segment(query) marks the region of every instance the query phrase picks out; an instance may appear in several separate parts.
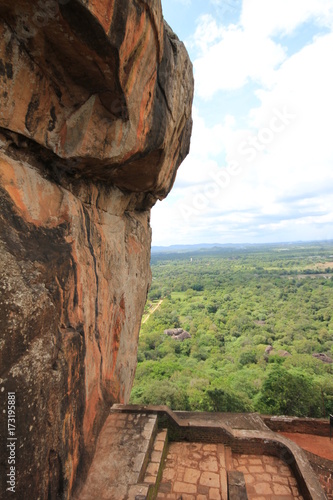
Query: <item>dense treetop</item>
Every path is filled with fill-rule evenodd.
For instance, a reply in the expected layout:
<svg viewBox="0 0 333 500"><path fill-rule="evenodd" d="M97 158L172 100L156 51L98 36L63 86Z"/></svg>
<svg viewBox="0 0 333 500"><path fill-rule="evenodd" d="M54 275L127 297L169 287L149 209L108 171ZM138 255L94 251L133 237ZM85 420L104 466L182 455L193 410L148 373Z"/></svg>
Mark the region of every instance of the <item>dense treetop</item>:
<svg viewBox="0 0 333 500"><path fill-rule="evenodd" d="M226 247L188 253L156 254L152 257L153 280L146 307L147 315L141 329L138 353L138 365L130 402L144 404L166 404L174 409L210 411L258 411L262 413L323 417L333 412L333 364L327 364L313 357L313 353L324 353L333 358L333 242L306 244ZM192 337L182 342L174 340L164 334L164 329L183 327ZM149 312L162 300L159 306L149 317ZM269 355L266 351L268 345L274 349Z"/></svg>

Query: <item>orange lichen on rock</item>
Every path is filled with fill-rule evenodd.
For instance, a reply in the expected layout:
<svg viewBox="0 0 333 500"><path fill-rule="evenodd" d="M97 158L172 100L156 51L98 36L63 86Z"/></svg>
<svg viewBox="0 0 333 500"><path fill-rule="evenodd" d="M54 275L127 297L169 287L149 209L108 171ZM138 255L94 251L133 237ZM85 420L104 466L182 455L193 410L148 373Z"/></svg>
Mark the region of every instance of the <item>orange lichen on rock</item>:
<svg viewBox="0 0 333 500"><path fill-rule="evenodd" d="M71 498L75 488L87 472L95 449L97 437L112 403L128 401L136 367L139 329L150 280L150 210L157 200L165 197L172 187L178 167L188 153L192 123L191 112L193 93L192 66L184 46L163 21L160 0L76 0L55 2L1 0L0 9L0 267L0 349L1 383L5 389L16 391L20 400L17 418L20 423L20 473L17 477L16 493L19 498ZM0 467L7 462L1 454Z"/></svg>
<svg viewBox="0 0 333 500"><path fill-rule="evenodd" d="M0 156L0 171L1 183L3 187L9 195L17 212L28 222L32 223L37 226L42 226L50 228L54 227L65 222L67 218L67 211L64 203L63 205L64 194L58 186L49 183L35 173L29 166L15 162L8 158L4 157Z"/></svg>

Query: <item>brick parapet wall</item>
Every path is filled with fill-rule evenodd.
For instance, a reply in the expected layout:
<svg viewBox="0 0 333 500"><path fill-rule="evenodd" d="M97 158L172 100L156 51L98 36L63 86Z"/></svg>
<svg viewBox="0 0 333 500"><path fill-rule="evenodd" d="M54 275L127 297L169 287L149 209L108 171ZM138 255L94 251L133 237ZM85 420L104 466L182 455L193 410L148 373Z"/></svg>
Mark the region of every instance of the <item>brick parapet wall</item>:
<svg viewBox="0 0 333 500"><path fill-rule="evenodd" d="M320 457L307 451L306 452L307 457L314 471L319 478L320 482L328 497L328 500L333 500L333 461Z"/></svg>
<svg viewBox="0 0 333 500"><path fill-rule="evenodd" d="M232 451L236 453L258 455L270 455L278 457L291 467L305 500L322 500L326 498L319 482L318 475L314 473L304 453L296 444L273 432L269 428L257 430L246 430L234 429L224 423L214 422L207 422L204 417L198 420L198 413L193 413L191 418L191 413L187 413L188 418L180 418L166 406L134 406L114 405L111 411L119 411L128 413L137 412L153 413L158 414L159 427L168 428L170 440L177 441L212 443L222 443L231 447Z"/></svg>
<svg viewBox="0 0 333 500"><path fill-rule="evenodd" d="M329 421L322 419L316 419L304 418L281 416L278 417L274 416L261 415L261 417L264 422L272 431L277 432L295 433L315 435L324 437L329 436Z"/></svg>

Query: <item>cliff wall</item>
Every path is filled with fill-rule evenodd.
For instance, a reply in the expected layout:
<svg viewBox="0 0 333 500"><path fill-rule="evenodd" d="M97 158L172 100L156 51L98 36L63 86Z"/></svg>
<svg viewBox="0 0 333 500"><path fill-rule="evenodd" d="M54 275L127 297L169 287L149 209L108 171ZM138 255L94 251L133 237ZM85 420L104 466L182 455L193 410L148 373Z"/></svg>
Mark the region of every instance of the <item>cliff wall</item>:
<svg viewBox="0 0 333 500"><path fill-rule="evenodd" d="M0 6L0 360L1 410L6 409L8 392L15 392L16 498L70 498L79 482L84 479L95 449L97 436L112 402L127 403L135 372L138 334L144 305L151 278L149 265L151 240L150 211L157 199L163 199L172 187L177 169L189 150L193 88L192 67L184 46L163 21L160 1L144 0L16 0L2 0ZM0 460L3 493L8 485L7 415L2 413Z"/></svg>

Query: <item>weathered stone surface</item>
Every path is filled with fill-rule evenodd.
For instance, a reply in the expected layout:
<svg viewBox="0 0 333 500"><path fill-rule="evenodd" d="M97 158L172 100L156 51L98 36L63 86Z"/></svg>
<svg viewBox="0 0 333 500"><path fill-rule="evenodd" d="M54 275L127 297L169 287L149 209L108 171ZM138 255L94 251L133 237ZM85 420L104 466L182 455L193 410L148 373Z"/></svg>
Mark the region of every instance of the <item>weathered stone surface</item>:
<svg viewBox="0 0 333 500"><path fill-rule="evenodd" d="M248 498L246 489L246 485L243 473L238 471L228 471L228 482L229 500L247 500Z"/></svg>
<svg viewBox="0 0 333 500"><path fill-rule="evenodd" d="M333 359L329 357L329 356L324 353L315 353L311 355L324 363L328 364L332 364L333 363Z"/></svg>
<svg viewBox="0 0 333 500"><path fill-rule="evenodd" d="M138 495L141 487L137 484L143 477L149 457L149 453L156 430L157 422L157 417L139 413L137 420L122 419L118 420L119 414L111 413L108 417L99 435L96 452L85 483L78 490L75 496L76 500L90 500L95 498L116 499L129 498L134 499L136 495L127 497L129 490L136 486Z"/></svg>
<svg viewBox="0 0 333 500"><path fill-rule="evenodd" d="M17 498L71 498L79 479L84 479L95 449L97 438L112 402L127 402L135 372L138 333L150 278L150 208L171 189L179 165L188 152L191 129L191 105L193 94L192 68L184 46L163 21L160 2L149 0L46 0L1 0L0 8L0 376L1 397L4 405L7 391L15 391L17 399ZM1 440L0 452L1 478L7 473L5 446Z"/></svg>
<svg viewBox="0 0 333 500"><path fill-rule="evenodd" d="M111 181L118 187L132 191L152 193L154 197L163 198L172 186L177 168L188 152L191 129L191 105L193 93L192 67L183 45L163 21L160 1L144 0L98 0L50 0L46 2L21 0L2 0L0 7L1 24L0 29L1 57L0 73L2 90L0 98L0 126L32 139L57 155L59 161L49 160L59 168L62 166L76 175L90 176L96 179Z"/></svg>
<svg viewBox="0 0 333 500"><path fill-rule="evenodd" d="M186 331L181 328L176 328L172 329L168 329L164 330L164 334L170 336L171 336L172 339L176 340L183 341L186 339L191 338L191 335Z"/></svg>
<svg viewBox="0 0 333 500"><path fill-rule="evenodd" d="M280 350L276 351L271 345L268 345L265 350L264 358L265 356L266 360L268 356L271 355L277 355L281 357L288 357L292 355L287 351L285 350Z"/></svg>

